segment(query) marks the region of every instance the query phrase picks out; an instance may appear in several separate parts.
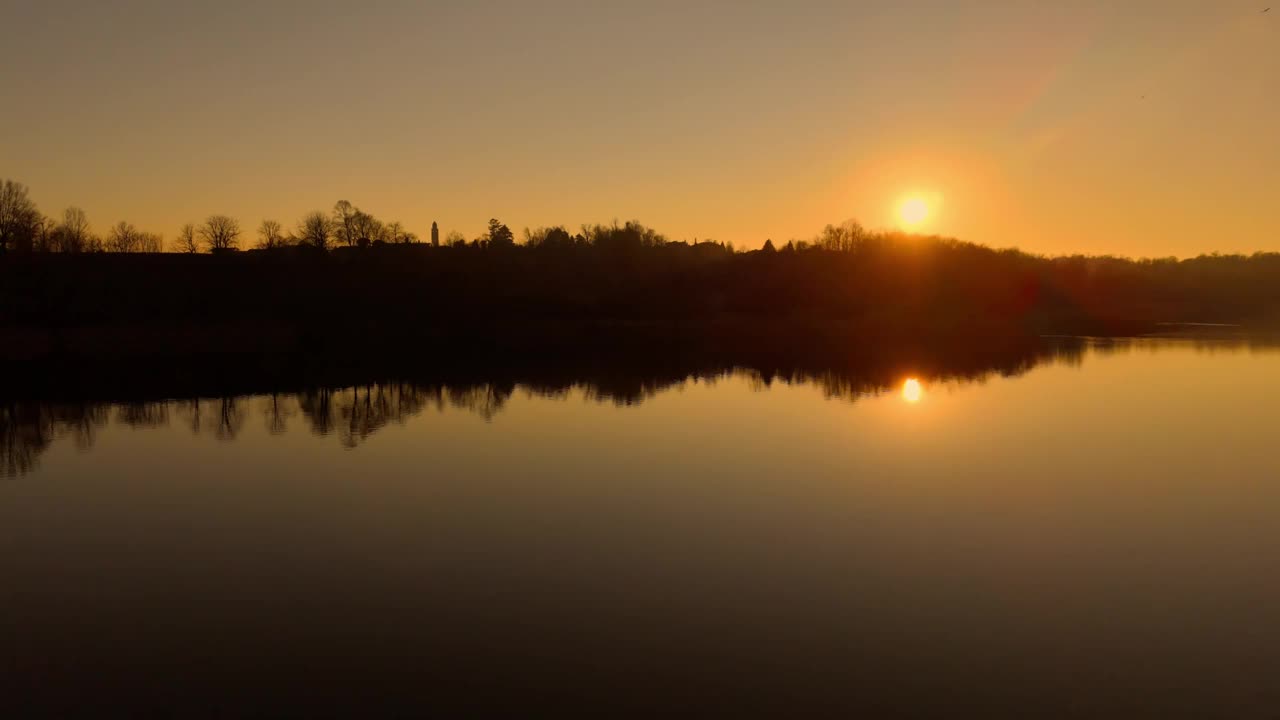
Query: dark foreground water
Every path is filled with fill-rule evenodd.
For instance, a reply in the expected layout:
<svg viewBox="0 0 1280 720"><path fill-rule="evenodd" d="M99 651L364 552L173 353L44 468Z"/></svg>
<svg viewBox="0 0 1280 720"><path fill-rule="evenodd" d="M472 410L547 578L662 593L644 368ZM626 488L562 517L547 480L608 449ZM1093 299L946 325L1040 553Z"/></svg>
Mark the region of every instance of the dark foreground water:
<svg viewBox="0 0 1280 720"><path fill-rule="evenodd" d="M830 714L1130 717L1265 717L1280 706L1280 353L1266 347L1212 343L1133 341L1073 344L982 370L903 367L889 374L705 372L705 377L600 375L566 382L389 383L264 395L135 402L9 402L0 421L0 705L8 714L300 715L510 711L512 717L554 710L661 713L724 709L793 716Z"/></svg>

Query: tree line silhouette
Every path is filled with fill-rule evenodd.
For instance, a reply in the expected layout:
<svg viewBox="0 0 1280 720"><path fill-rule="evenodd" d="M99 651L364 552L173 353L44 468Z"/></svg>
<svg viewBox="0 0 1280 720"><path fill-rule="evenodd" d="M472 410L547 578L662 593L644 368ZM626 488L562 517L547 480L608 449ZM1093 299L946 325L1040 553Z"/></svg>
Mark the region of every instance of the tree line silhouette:
<svg viewBox="0 0 1280 720"><path fill-rule="evenodd" d="M2 180L0 184L0 253L160 253L165 243L161 234L138 230L132 223L121 221L110 228L104 237L94 233L84 210L74 206L66 209L60 219L43 214L30 197L29 188L13 180ZM292 246L304 246L324 250L337 246L364 246L388 243L417 243L419 238L397 221L384 223L344 200L337 202L331 214L318 211L305 215L289 233L278 220L265 219L258 225L256 249L269 250ZM212 253L238 250L245 239L239 220L224 214L213 214L200 223L187 223L179 229L169 249L174 252L194 254L204 251Z"/></svg>
<svg viewBox="0 0 1280 720"><path fill-rule="evenodd" d="M672 333L747 334L772 343L791 333L845 334L885 340L923 334L1003 335L1011 333L1121 335L1151 332L1165 323L1220 323L1274 325L1280 318L1280 253L1133 260L1116 257L1048 257L939 237L869 230L854 222L826 226L817 236L742 252L729 243L674 241L638 222L524 229L520 240L508 225L494 218L476 239L449 232L441 244L424 243L397 222L384 223L347 201L306 215L290 229L271 219L259 224L257 245L247 250L239 221L219 214L181 228L168 253L157 253L163 239L123 221L99 240L82 211L71 207L58 222L38 212L25 187L7 180L0 187L0 326L12 354L36 356L62 352L180 352L265 347L352 353L369 344L482 344L518 348L523 342L621 332L660 339Z"/></svg>

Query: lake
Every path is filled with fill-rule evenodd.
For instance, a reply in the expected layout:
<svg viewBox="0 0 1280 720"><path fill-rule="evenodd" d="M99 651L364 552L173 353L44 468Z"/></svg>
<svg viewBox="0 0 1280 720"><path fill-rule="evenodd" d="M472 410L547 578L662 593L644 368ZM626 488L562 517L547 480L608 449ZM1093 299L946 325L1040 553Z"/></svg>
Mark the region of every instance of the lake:
<svg viewBox="0 0 1280 720"><path fill-rule="evenodd" d="M892 361L833 363L833 369L667 365L651 372L600 367L563 377L529 374L298 388L224 396L25 399L0 406L0 709L29 713L100 715L131 707L147 714L226 716L391 711L534 714L534 710L661 713L737 708L759 713L1123 717L1260 717L1280 708L1280 348L1257 342L1065 339L984 361L905 353Z"/></svg>

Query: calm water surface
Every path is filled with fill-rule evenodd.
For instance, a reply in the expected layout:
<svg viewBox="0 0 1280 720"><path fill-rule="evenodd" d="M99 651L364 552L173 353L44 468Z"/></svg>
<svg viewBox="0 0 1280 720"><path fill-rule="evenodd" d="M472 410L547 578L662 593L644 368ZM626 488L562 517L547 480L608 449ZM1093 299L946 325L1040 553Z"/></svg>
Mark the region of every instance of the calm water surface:
<svg viewBox="0 0 1280 720"><path fill-rule="evenodd" d="M1280 353L1268 347L1211 343L1132 341L1086 345L989 372L902 369L875 382L836 375L776 376L747 371L657 382L584 379L566 386L389 384L255 396L157 402L11 404L0 439L0 706L30 712L98 714L127 707L184 714L273 715L284 710L479 710L560 707L656 711L740 707L792 715L857 710L888 714L1263 717L1280 706Z"/></svg>

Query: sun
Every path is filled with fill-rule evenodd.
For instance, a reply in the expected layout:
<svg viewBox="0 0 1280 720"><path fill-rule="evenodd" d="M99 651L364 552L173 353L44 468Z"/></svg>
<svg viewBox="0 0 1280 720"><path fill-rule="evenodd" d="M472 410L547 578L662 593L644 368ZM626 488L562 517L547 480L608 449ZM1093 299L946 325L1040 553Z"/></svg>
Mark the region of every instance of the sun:
<svg viewBox="0 0 1280 720"><path fill-rule="evenodd" d="M921 196L910 196L903 200L899 206L898 211L899 218L906 228L915 228L920 226L930 217L930 204Z"/></svg>
<svg viewBox="0 0 1280 720"><path fill-rule="evenodd" d="M902 397L907 403L914 404L918 404L924 398L924 389L922 384L918 378L909 378L904 381L902 389Z"/></svg>

